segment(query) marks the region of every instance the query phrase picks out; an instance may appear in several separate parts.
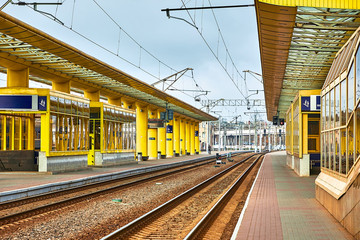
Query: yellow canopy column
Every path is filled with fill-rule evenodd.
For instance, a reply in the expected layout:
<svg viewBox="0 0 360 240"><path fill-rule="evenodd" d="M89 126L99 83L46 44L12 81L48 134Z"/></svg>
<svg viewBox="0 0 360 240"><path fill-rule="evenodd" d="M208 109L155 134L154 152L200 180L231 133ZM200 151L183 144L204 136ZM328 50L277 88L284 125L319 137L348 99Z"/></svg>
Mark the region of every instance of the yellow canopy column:
<svg viewBox="0 0 360 240"><path fill-rule="evenodd" d="M186 130L185 121L184 119L180 119L180 155L184 155L186 154L185 150L186 152Z"/></svg>
<svg viewBox="0 0 360 240"><path fill-rule="evenodd" d="M64 82L54 82L53 80L52 85L52 89L58 91L64 92L65 93L69 93L70 95L70 88L71 86L70 81Z"/></svg>
<svg viewBox="0 0 360 240"><path fill-rule="evenodd" d="M157 151L160 152L162 158L165 158L166 156L166 128L164 127L157 129ZM160 119L160 114L161 110L157 110L157 118Z"/></svg>
<svg viewBox="0 0 360 240"><path fill-rule="evenodd" d="M193 123L195 124L195 153L198 154L199 154L200 150L199 132L199 125L200 123L198 122Z"/></svg>
<svg viewBox="0 0 360 240"><path fill-rule="evenodd" d="M28 88L29 86L29 68L19 70L7 69L7 86L8 88L15 87L19 87Z"/></svg>
<svg viewBox="0 0 360 240"><path fill-rule="evenodd" d="M169 121L166 125L166 153L167 157L173 157L173 125L173 120L169 120Z"/></svg>
<svg viewBox="0 0 360 240"><path fill-rule="evenodd" d="M148 149L149 159L157 159L157 139L156 141L157 135L157 129L155 128L148 128ZM157 115L154 110L149 110L148 113L148 118L151 119L155 119Z"/></svg>
<svg viewBox="0 0 360 240"><path fill-rule="evenodd" d="M195 125L194 125L195 123L194 122L190 122L190 154L193 155L195 154Z"/></svg>
<svg viewBox="0 0 360 240"><path fill-rule="evenodd" d="M178 117L174 117L173 126L173 142L175 154L175 156L179 156L180 154L180 118Z"/></svg>
<svg viewBox="0 0 360 240"><path fill-rule="evenodd" d="M149 159L148 158L148 149L147 145L148 141L147 142L148 136L148 111L147 106L143 106L137 103L136 104L136 153L138 157L138 161L145 160Z"/></svg>
<svg viewBox="0 0 360 240"><path fill-rule="evenodd" d="M191 136L190 131L191 131L190 127L190 123L189 120L186 120L185 125L185 140L186 146L184 147L186 147L185 151L187 155L190 154L191 150Z"/></svg>

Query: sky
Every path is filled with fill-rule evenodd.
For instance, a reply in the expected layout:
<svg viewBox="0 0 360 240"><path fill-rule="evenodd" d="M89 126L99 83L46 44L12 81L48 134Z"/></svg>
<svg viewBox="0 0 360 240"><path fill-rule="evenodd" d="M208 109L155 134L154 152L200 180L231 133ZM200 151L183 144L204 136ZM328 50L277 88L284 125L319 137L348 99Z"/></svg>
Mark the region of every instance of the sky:
<svg viewBox="0 0 360 240"><path fill-rule="evenodd" d="M195 101L194 97L198 96L201 100L234 99L241 99L255 92L246 90L263 90L263 85L251 75L246 75L246 84L243 78L245 69L261 74L261 68L255 9L255 7L215 9L217 10L171 11L170 16L182 19L168 18L161 9L170 9L182 7L183 3L189 7L254 4L252 0L136 0L106 0L37 0L36 2L56 3L63 1L62 5L37 6L37 9L52 14L47 17L28 6L22 6L10 4L5 7L3 11L94 57L99 59L149 84L153 83L186 68L193 68L189 71L174 84L175 89L186 90L185 94L179 91L166 91L170 94L198 108L202 107L201 103ZM244 121L249 120L246 107L214 107L209 114L225 117L229 122L236 116L241 115L240 119ZM264 99L263 91L253 95L249 99ZM259 107L248 110L252 112L265 112L265 107ZM203 92L196 92L192 90L199 90L208 91L207 95ZM257 116L265 120L266 113ZM56 16L58 21L54 21L52 16ZM6 0L1 0L0 5L4 4ZM3 75L0 79L6 79ZM226 48L222 40L226 43ZM5 81L0 81L0 85Z"/></svg>

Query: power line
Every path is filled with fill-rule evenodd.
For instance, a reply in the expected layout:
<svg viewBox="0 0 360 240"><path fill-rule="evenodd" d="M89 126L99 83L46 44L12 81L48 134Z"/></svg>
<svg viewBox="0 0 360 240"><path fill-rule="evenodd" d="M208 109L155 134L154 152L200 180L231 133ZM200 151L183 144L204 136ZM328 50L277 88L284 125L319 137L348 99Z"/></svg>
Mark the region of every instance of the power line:
<svg viewBox="0 0 360 240"><path fill-rule="evenodd" d="M73 28L73 24L76 0L73 0L71 23L70 27L64 24L63 25L64 27L70 30L88 41L107 52L119 58L129 64L141 70L145 73L156 79L160 79L160 72L161 66L163 66L174 72L178 71L162 61L147 50L141 45L127 32L116 22L96 0L92 0L104 14L116 25L119 30L119 39L118 44L120 43L121 31L138 46L140 50L140 56L138 64L135 63L119 55L118 52L116 53L96 42ZM159 77L149 71L141 67L141 51L145 52L151 57L159 63ZM190 78L195 82L196 86L202 89L197 83L193 76L184 75ZM50 19L55 20L43 12L38 12L44 16ZM179 91L192 98L194 97L182 91ZM58 8L56 6L56 10L55 15L58 12ZM63 3L67 0L64 0L60 3ZM35 10L29 6L28 7ZM58 4L60 1L58 0Z"/></svg>
<svg viewBox="0 0 360 240"><path fill-rule="evenodd" d="M242 91L241 91L233 78L228 71L226 67L220 60L219 58L205 38L201 31L200 31L198 27L196 27L195 27L197 31L205 43L206 45L214 56L226 73L232 82L233 82L237 89L244 98L246 98ZM225 42L223 42L226 49L226 60L227 58L228 54L232 63L233 67L235 67L237 72L240 77L244 79L243 77L237 69L233 61L226 45ZM187 12L193 24L194 25L196 26L196 24L189 11L189 10L186 9ZM181 0L182 3L184 8L186 8L186 4L185 4L184 0ZM220 33L221 33L218 23L217 22L219 34Z"/></svg>

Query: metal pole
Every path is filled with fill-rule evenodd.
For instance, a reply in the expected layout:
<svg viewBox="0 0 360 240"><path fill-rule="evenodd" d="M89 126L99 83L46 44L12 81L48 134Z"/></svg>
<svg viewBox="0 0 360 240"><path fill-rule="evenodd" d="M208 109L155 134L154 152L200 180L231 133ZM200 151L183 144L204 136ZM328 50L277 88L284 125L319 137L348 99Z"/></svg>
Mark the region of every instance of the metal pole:
<svg viewBox="0 0 360 240"><path fill-rule="evenodd" d="M271 128L272 127L268 126L268 150L271 151L271 143L270 132Z"/></svg>
<svg viewBox="0 0 360 240"><path fill-rule="evenodd" d="M258 141L257 136L258 138L257 133L257 122L256 113L255 116L255 123L254 136L255 140L254 138L255 149L255 153L257 152L258 148Z"/></svg>
<svg viewBox="0 0 360 240"><path fill-rule="evenodd" d="M221 151L221 136L220 138L221 134L220 136L221 130L221 120L220 122L221 118L220 116L219 118L219 127L218 131L219 129L218 134L218 151Z"/></svg>
<svg viewBox="0 0 360 240"><path fill-rule="evenodd" d="M262 152L262 139L263 133L262 124L260 120L260 135L259 133L260 137L260 142L259 146L260 144L259 151L260 152Z"/></svg>

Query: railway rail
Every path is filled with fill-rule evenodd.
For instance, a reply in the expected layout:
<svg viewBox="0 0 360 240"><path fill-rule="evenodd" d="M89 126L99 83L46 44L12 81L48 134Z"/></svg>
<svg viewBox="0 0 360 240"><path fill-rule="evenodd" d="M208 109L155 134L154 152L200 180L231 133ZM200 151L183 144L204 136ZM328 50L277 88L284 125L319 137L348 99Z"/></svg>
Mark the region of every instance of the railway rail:
<svg viewBox="0 0 360 240"><path fill-rule="evenodd" d="M181 194L160 206L122 227L116 231L102 238L102 240L125 239L198 239L198 237L204 235L213 221L215 213L218 212L231 197L261 157L262 155L251 156L239 162ZM208 206L213 206L210 210Z"/></svg>
<svg viewBox="0 0 360 240"><path fill-rule="evenodd" d="M39 196L29 197L25 199L22 199L0 203L0 212L6 210L7 213L0 217L0 227L12 223L17 222L21 220L52 211L102 195L110 193L136 185L148 181L154 180L173 174L188 171L201 166L215 162L215 158L210 160L205 160L201 163L189 164L186 166L178 166L170 169L162 170L158 170L150 173L139 175L134 175L114 180L99 182L56 192L49 193ZM28 209L17 212L9 213L11 210L27 204L33 205ZM32 206L42 201L46 203L35 207ZM52 200L59 197L63 200ZM242 154L240 153L236 155Z"/></svg>

